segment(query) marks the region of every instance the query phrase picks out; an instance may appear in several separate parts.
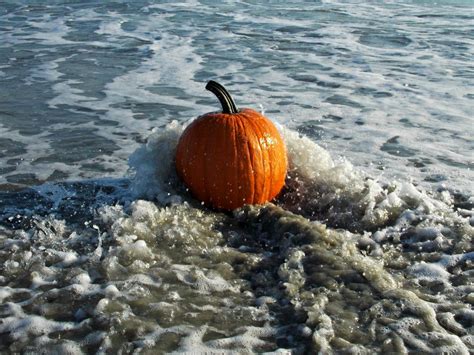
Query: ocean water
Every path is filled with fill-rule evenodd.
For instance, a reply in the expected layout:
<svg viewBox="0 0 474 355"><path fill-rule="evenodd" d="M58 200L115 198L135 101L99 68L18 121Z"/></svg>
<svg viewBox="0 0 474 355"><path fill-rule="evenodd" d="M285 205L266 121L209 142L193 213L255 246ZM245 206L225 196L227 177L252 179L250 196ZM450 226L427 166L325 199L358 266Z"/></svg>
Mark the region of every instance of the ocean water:
<svg viewBox="0 0 474 355"><path fill-rule="evenodd" d="M118 1L1 1L0 14L0 352L38 353L281 353L440 353L469 354L474 347L474 199L473 190L474 64L474 6L471 1L427 1L379 2L337 1L271 1L190 1L186 2ZM285 188L277 199L263 206L248 206L226 214L208 209L192 198L174 171L174 153L179 136L190 121L203 113L219 110L217 101L203 86L213 78L227 87L240 107L256 107L275 122L287 144L290 167Z"/></svg>

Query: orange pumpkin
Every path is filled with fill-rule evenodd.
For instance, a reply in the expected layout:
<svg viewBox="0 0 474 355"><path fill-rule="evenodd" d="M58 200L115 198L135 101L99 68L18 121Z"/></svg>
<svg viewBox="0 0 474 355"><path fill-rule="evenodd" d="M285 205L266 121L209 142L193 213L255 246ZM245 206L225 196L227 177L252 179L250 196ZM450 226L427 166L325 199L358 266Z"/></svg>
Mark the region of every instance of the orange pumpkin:
<svg viewBox="0 0 474 355"><path fill-rule="evenodd" d="M224 110L220 113L208 113L199 117L187 127L180 138L177 148L176 157L176 169L178 174L196 198L207 205L218 209L229 210L241 207L246 204L260 204L275 198L284 185L287 168L287 157L285 145L278 131L271 121L256 111L246 108L238 110L233 100L224 87L213 81L209 81L205 88L217 96Z"/></svg>

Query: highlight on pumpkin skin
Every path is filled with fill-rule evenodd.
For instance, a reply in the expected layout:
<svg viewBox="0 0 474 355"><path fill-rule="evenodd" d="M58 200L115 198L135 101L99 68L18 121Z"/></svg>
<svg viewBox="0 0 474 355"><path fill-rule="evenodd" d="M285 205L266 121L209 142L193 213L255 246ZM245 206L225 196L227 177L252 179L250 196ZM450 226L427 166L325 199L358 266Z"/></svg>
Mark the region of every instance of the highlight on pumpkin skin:
<svg viewBox="0 0 474 355"><path fill-rule="evenodd" d="M275 125L266 117L254 110L247 108L239 110L231 96L223 86L214 81L209 81L205 88L215 94L222 106L222 113L208 113L199 117L186 128L179 140L176 153L176 171L194 196L208 206L224 210L232 210L248 204L261 204L271 200L279 194L284 185L287 171L287 153L285 144Z"/></svg>

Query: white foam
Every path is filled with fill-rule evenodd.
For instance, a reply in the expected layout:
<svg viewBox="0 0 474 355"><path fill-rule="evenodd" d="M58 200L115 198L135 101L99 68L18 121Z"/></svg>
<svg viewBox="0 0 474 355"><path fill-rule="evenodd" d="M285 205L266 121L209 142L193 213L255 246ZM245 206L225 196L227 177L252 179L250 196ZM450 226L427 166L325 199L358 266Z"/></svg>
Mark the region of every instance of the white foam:
<svg viewBox="0 0 474 355"><path fill-rule="evenodd" d="M205 294L209 294L215 292L225 292L223 291L239 292L238 288L230 284L225 280L218 274L213 272L209 272L205 273L204 271L196 269L191 266L183 265L173 265L172 269L176 276L178 280L197 289L201 293Z"/></svg>
<svg viewBox="0 0 474 355"><path fill-rule="evenodd" d="M173 120L164 130L155 129L150 136L147 143L132 154L129 159L130 167L135 171L135 176L131 188L132 193L137 197L145 197L153 200L155 199L162 203L174 202L181 203L181 197L175 192L171 183L175 176L174 171L174 155L179 137L184 127Z"/></svg>
<svg viewBox="0 0 474 355"><path fill-rule="evenodd" d="M439 279L443 280L447 282L451 274L444 269L441 265L437 264L418 263L410 268L410 272L416 276L422 279Z"/></svg>
<svg viewBox="0 0 474 355"><path fill-rule="evenodd" d="M37 336L59 331L71 330L78 327L77 325L71 322L58 322L46 319L39 316L31 315L23 318L10 317L4 318L2 324L0 324L0 331L4 333L8 332L12 338L18 341L24 341L27 336Z"/></svg>
<svg viewBox="0 0 474 355"><path fill-rule="evenodd" d="M62 63L71 58L71 57L66 57L57 59L50 62L44 63L30 70L31 73L29 77L25 79L26 83L31 85L38 81L44 81L55 82L59 80L64 74L58 71L59 63Z"/></svg>
<svg viewBox="0 0 474 355"><path fill-rule="evenodd" d="M71 44L75 43L64 38L68 33L70 28L66 24L65 19L59 18L52 18L49 14L45 14L40 21L30 21L26 22L31 26L38 30L29 35L28 38L39 40L46 45L61 45Z"/></svg>

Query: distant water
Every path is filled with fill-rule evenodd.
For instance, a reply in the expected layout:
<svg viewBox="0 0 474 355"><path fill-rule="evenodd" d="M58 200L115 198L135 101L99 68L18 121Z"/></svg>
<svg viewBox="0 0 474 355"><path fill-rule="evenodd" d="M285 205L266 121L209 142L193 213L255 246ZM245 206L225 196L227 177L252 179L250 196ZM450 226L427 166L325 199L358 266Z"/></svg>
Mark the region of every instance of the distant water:
<svg viewBox="0 0 474 355"><path fill-rule="evenodd" d="M239 2L191 1L175 5L146 2L2 1L0 11L0 352L116 353L205 352L210 353L407 352L468 354L474 347L474 274L473 115L474 99L474 6L470 1L340 2ZM288 146L290 170L284 191L272 204L244 208L228 214L208 210L190 196L175 175L173 159L178 137L192 118L219 108L215 98L203 88L211 78L227 86L239 106L259 109L276 122Z"/></svg>

